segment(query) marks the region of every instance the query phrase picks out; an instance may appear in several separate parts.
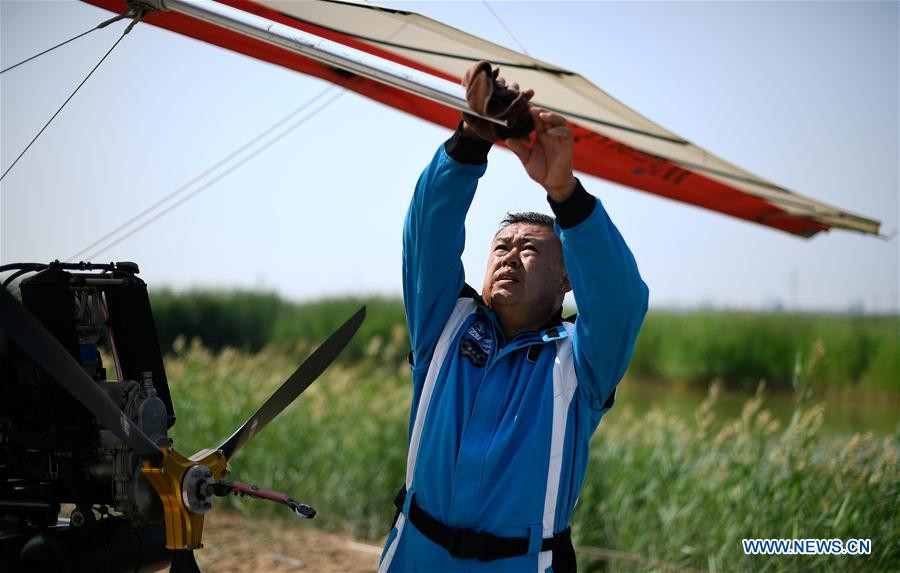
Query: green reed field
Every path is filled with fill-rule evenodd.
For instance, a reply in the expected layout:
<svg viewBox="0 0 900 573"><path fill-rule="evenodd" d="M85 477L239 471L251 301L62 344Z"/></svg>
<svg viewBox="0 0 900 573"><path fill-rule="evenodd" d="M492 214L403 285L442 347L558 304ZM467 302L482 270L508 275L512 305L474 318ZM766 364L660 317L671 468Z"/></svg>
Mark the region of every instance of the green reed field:
<svg viewBox="0 0 900 573"><path fill-rule="evenodd" d="M685 382L706 388L711 380L721 380L725 387L753 391L761 379L774 391L791 389L797 361L811 365L807 377L815 388L855 389L900 394L900 317L733 312L729 311L679 313L650 310L640 335L629 371L631 375L646 379ZM158 332L163 348L168 350L177 336L198 337L211 349L230 347L258 350L272 344L299 358L303 349L322 340L364 303L368 307L367 319L341 359L360 360L370 340L391 340L398 329L405 332L404 310L400 299L335 299L303 304L290 303L273 294L236 291L196 291L183 293L161 290L150 293ZM381 348L380 358L387 363L401 363L409 350L407 342Z"/></svg>
<svg viewBox="0 0 900 573"><path fill-rule="evenodd" d="M595 438L588 474L573 524L582 571L646 571L676 567L720 571L900 571L900 450L896 434L877 439L869 433L827 439L821 435L822 407L809 402L808 392L802 392L793 420L782 426L764 409L762 392L747 403L739 419L716 420L712 410L719 387L715 385L690 422L656 409L640 417L626 411L612 424L602 422ZM386 535L393 512L391 498L404 477L410 386L408 369L381 357L403 353L406 343L404 330L397 328L390 337L369 339L355 363L335 365L233 459L231 477L285 491L320 510L314 522L296 521L283 508L259 501L232 497L222 501L236 511L284 519L286 527L319 527L378 542ZM292 354L271 346L256 352L225 349L217 353L179 338L166 363L178 417L173 433L176 447L186 454L218 442L240 424L297 366ZM871 556L750 557L742 554L740 538L871 538ZM598 549L625 552L612 559L596 559ZM802 371L796 382L804 386Z"/></svg>
<svg viewBox="0 0 900 573"><path fill-rule="evenodd" d="M627 376L637 376L710 387L709 397L689 416L654 409L639 415L621 404L601 423L592 448L592 458L573 524L581 571L711 570L716 571L900 571L900 424L891 434L826 435L821 428L825 406L816 403L810 390L830 388L871 393L900 403L899 318L729 313L650 313ZM278 506L240 498L222 500L233 510L285 520L285 527L318 527L378 542L386 535L394 511L391 500L404 474L411 379L404 360L409 346L399 300L337 300L297 305L266 294L205 292L181 294L154 292L152 302L163 347L178 420L173 432L177 449L186 454L219 442L248 417L316 345L365 302L369 317L338 363L233 459L231 477L285 491L320 510L314 522L299 522ZM741 538L871 538L871 556L743 556ZM735 418L716 419L715 402L721 387L758 389ZM773 392L795 391L797 402L793 417L781 423L766 409L762 379Z"/></svg>

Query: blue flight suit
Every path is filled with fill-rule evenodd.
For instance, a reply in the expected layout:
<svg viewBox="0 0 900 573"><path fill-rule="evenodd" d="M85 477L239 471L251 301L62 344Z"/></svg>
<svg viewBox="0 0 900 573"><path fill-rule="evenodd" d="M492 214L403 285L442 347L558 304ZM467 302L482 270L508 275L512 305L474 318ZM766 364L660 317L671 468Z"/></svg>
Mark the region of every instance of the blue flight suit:
<svg viewBox="0 0 900 573"><path fill-rule="evenodd" d="M561 203L550 202L579 314L574 323L556 319L537 332L525 332L505 341L497 318L465 282L461 256L464 246L464 222L480 177L486 172L489 143L467 137L460 129L438 151L419 178L405 222L403 241L403 275L404 299L412 345L411 361L413 385L405 504L387 540L378 571L454 572L551 571L552 552L541 550L541 541L567 529L588 464L589 441L605 412L614 404L616 385L625 372L647 307L648 293L631 252L599 201L584 190L580 182L571 198ZM528 554L489 561L452 557L448 550L430 540L408 520L412 494L418 507L449 527L529 540Z"/></svg>

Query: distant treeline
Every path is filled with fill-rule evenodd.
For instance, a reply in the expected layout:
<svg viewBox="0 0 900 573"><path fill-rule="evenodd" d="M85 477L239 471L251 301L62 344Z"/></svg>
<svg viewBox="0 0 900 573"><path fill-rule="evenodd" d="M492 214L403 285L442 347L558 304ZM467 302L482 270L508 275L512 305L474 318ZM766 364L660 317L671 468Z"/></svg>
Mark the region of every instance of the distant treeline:
<svg viewBox="0 0 900 573"><path fill-rule="evenodd" d="M874 316L762 313L721 311L669 312L651 310L645 321L629 371L631 376L705 384L717 379L731 387L754 389L760 380L766 380L771 389L790 388L796 368L800 367L811 384L818 387L859 387L900 392L900 315ZM386 361L403 362L409 350L403 305L399 299L378 298L358 299L344 298L294 304L274 294L243 291L186 291L159 290L150 293L157 330L164 353L170 350L180 335L187 341L198 338L211 350L233 347L254 351L272 345L304 355L362 306L367 305L367 319L341 358L351 361L376 354Z"/></svg>

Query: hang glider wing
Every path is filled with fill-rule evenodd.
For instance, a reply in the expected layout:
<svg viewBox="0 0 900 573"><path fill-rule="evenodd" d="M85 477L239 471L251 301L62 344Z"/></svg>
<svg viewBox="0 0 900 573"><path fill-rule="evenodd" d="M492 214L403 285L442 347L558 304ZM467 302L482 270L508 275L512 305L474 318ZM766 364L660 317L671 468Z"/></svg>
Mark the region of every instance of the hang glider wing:
<svg viewBox="0 0 900 573"><path fill-rule="evenodd" d="M536 103L566 115L575 134L575 166L578 171L651 193L706 208L806 237L833 227L878 235L879 222L835 208L778 186L717 157L666 130L622 104L579 75L487 41L418 14L368 5L331 1L262 1L220 0L224 4L457 83L471 63L483 59L500 66L505 78L536 90ZM148 14L144 21L191 37L338 84L377 101L449 128L456 127L460 112L428 99L317 61L275 45L172 11ZM120 13L128 8L124 0L84 0L89 3Z"/></svg>

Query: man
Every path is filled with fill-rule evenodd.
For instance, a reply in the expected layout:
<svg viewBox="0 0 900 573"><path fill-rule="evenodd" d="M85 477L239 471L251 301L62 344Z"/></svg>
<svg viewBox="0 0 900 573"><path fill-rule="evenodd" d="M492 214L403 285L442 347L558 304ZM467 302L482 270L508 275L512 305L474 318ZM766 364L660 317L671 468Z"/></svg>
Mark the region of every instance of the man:
<svg viewBox="0 0 900 573"><path fill-rule="evenodd" d="M562 116L528 105L536 137L505 140L533 180L543 186L556 219L531 213L509 216L493 240L481 296L465 283L461 256L464 245L464 221L480 176L484 174L491 142L479 139L465 122L438 151L418 182L405 223L403 249L404 298L413 351L410 356L413 384L406 488L397 495L398 514L382 555L379 571L574 571L575 563L568 526L582 484L588 460L590 437L615 400L615 388L625 371L647 306L648 292L627 246L600 203L573 176L573 136ZM572 289L580 312L575 321L561 319L563 295Z"/></svg>

